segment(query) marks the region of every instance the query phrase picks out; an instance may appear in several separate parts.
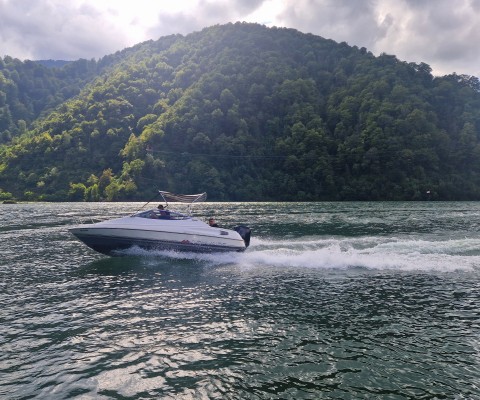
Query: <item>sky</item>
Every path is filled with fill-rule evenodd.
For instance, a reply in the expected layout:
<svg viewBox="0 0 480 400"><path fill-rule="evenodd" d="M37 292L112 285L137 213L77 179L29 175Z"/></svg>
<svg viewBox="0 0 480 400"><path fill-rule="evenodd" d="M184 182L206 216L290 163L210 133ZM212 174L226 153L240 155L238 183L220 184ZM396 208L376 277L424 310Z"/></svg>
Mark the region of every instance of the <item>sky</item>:
<svg viewBox="0 0 480 400"><path fill-rule="evenodd" d="M175 0L0 0L0 57L9 56L23 60L53 59L57 60L96 59L144 41L172 34L187 34L212 25L238 21L255 22L263 25L293 28L305 33L310 33L339 42L345 41L352 46L365 47L375 55L383 53L395 55L402 61L430 64L434 74L439 76L453 73L480 76L480 0Z"/></svg>

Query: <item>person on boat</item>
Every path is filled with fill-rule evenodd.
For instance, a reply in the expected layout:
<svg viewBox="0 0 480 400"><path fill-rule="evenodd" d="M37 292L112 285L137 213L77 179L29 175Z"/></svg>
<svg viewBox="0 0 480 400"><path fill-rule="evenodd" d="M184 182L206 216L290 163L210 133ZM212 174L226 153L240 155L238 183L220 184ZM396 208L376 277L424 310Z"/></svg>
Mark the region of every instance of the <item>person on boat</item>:
<svg viewBox="0 0 480 400"><path fill-rule="evenodd" d="M212 216L209 220L209 225L212 227L218 227L218 225L213 217Z"/></svg>
<svg viewBox="0 0 480 400"><path fill-rule="evenodd" d="M170 219L170 212L164 208L164 206L160 204L157 208L158 208L160 215L159 219Z"/></svg>

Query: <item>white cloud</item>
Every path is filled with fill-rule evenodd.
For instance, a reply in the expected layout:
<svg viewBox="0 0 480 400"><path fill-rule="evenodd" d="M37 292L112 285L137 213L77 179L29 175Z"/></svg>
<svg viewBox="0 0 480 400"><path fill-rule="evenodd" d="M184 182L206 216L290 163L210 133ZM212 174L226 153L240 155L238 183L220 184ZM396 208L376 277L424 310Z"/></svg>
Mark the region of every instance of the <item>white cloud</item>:
<svg viewBox="0 0 480 400"><path fill-rule="evenodd" d="M288 0L280 18L284 26L294 27L305 32L313 33L339 42L344 41L353 44L370 48L374 45L378 32L378 25L375 15L375 2L370 0L361 1L339 0Z"/></svg>
<svg viewBox="0 0 480 400"><path fill-rule="evenodd" d="M216 24L239 21L257 22L269 26L285 26L365 48L378 55L383 52L396 55L399 59L411 62L427 62L437 74L448 74L454 72L480 76L480 55L476 48L480 38L480 0L235 0L100 0L0 0L0 47L3 54L19 58L42 59L50 58L59 59L97 58L143 41L177 33L186 34Z"/></svg>
<svg viewBox="0 0 480 400"><path fill-rule="evenodd" d="M124 47L126 37L115 25L114 21L94 7L85 2L73 1L69 2L24 0L17 1L1 0L0 5L0 37L2 53L13 57L35 59L47 58L66 59L76 59L82 57L90 58L106 54L105 50Z"/></svg>
<svg viewBox="0 0 480 400"><path fill-rule="evenodd" d="M375 53L381 51L397 55L399 59L415 62L425 62L431 65L437 74L446 74L454 72L470 74L480 76L480 55L477 50L477 44L480 39L480 27L478 23L480 16L480 2L464 0L438 0L434 2L403 0L389 0L381 2L380 12L391 17L392 23L384 37L375 43L372 49Z"/></svg>

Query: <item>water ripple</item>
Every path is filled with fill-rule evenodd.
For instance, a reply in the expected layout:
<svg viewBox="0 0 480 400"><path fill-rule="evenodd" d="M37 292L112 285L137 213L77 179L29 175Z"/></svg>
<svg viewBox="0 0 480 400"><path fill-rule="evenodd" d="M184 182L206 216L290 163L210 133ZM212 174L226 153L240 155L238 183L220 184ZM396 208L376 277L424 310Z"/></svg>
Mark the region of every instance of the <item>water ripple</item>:
<svg viewBox="0 0 480 400"><path fill-rule="evenodd" d="M0 314L0 398L76 398L255 399L272 398L319 399L432 399L441 398L480 399L480 308L477 236L462 237L465 224L447 222L443 232L413 233L408 237L399 232L386 236L373 234L346 236L311 236L310 224L305 235L288 239L273 235L274 229L266 226L279 216L273 211L263 220L260 211L251 205L248 214L257 218L260 229L268 230L268 236L258 237L246 253L229 255L201 255L150 253L120 258L105 258L84 248L64 231L76 216L98 211L91 205L67 205L57 218L46 211L62 207L46 205L39 215L39 225L4 220L1 245L0 301L4 306ZM311 206L310 213L297 209L296 217L306 221L316 211L326 220L343 219L342 224L366 225L374 205L352 207L345 217L342 213L349 205ZM466 209L435 216L435 221L472 217ZM395 224L395 216L413 213L404 205L395 209L390 224ZM461 226L462 234L447 236L448 228ZM434 213L430 207L410 216L411 221L425 212ZM236 208L229 204L224 208L238 218ZM388 214L388 206L382 203L378 212ZM112 214L113 205L100 205ZM268 203L263 211L279 207ZM422 221L422 229L428 230L428 224ZM375 220L373 230L382 222Z"/></svg>

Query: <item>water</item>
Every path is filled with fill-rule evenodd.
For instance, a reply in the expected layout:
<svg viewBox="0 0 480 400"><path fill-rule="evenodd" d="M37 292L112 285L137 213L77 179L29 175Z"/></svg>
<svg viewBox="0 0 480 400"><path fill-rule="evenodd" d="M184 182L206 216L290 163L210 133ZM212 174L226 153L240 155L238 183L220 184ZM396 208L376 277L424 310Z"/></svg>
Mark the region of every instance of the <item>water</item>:
<svg viewBox="0 0 480 400"><path fill-rule="evenodd" d="M110 258L93 252L66 231L79 219L112 217L133 212L142 204L28 204L0 205L0 398L5 399L377 399L480 399L480 203L430 203L208 203L195 207L196 213L204 218L214 213L222 227L242 223L253 227L251 247L244 253L200 255L132 250L123 258Z"/></svg>

